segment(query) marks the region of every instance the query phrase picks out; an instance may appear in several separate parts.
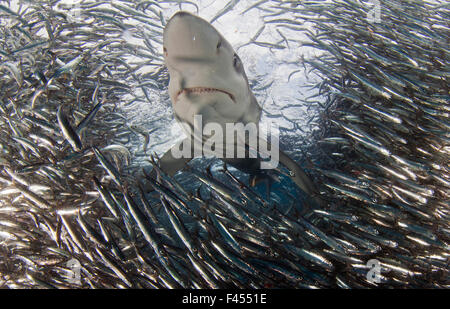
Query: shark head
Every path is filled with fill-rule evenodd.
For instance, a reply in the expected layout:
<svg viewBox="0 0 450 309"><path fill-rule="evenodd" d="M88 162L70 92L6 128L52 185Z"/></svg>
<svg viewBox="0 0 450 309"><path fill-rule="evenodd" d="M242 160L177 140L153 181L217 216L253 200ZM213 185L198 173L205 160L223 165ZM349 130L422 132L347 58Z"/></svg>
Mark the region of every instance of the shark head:
<svg viewBox="0 0 450 309"><path fill-rule="evenodd" d="M241 122L258 122L259 116L249 107L256 102L248 84L248 80L242 63L229 42L210 24L205 20L188 12L180 11L173 15L164 29L163 42L163 47L165 62L170 75L169 92L176 118L180 121L193 124L194 115L201 115L204 123L215 122L219 124Z"/></svg>

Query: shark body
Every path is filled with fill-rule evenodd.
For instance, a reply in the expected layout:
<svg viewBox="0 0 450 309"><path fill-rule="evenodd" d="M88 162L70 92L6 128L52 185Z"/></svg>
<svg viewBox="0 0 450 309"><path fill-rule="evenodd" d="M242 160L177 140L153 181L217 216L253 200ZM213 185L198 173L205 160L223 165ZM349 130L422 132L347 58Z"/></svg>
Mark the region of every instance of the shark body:
<svg viewBox="0 0 450 309"><path fill-rule="evenodd" d="M261 108L250 88L243 64L229 42L209 23L205 20L188 12L180 11L173 15L164 29L163 42L163 51L170 78L168 89L175 117L179 122L193 129L195 115L202 115L203 124L216 123L223 127L228 123L258 124L261 116ZM300 189L312 196L317 195L312 183L299 165L279 149L279 161L290 170L292 179ZM170 149L160 158L159 163L162 170L171 175L184 168L187 162L192 158L174 158L173 153ZM257 175L261 173L259 166L260 158L222 158L222 160L251 175ZM197 137L188 135L189 140Z"/></svg>

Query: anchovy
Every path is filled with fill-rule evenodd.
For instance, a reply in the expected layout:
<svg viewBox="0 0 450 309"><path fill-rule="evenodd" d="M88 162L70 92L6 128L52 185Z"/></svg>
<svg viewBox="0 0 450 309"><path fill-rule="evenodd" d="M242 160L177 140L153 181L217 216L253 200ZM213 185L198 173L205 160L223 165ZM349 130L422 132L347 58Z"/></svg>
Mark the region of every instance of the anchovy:
<svg viewBox="0 0 450 309"><path fill-rule="evenodd" d="M92 149L95 155L102 166L107 172L111 178L115 181L118 186L121 186L120 174L117 170L107 158L95 147L92 148Z"/></svg>
<svg viewBox="0 0 450 309"><path fill-rule="evenodd" d="M92 120L95 116L98 111L101 107L102 105L101 101L100 103L96 104L93 108L80 122L77 126L75 130L77 134L81 134L80 133Z"/></svg>
<svg viewBox="0 0 450 309"><path fill-rule="evenodd" d="M193 175L202 182L206 185L214 190L223 196L228 199L233 200L233 191L224 184L216 180L211 177L206 177L196 171L192 171Z"/></svg>
<svg viewBox="0 0 450 309"><path fill-rule="evenodd" d="M82 148L82 144L80 139L78 135L69 122L62 110L62 106L61 105L58 109L57 114L58 123L61 131L66 139L75 151L80 151Z"/></svg>
<svg viewBox="0 0 450 309"><path fill-rule="evenodd" d="M216 228L224 239L226 243L238 253L242 253L242 249L239 244L233 236L222 222L218 219L216 217L213 213L209 213L209 217Z"/></svg>
<svg viewBox="0 0 450 309"><path fill-rule="evenodd" d="M192 238L188 233L182 222L176 213L167 202L162 197L161 202L167 215L168 216L171 223L177 234L182 241L183 243L190 252L195 255L197 251L196 247L194 245Z"/></svg>
<svg viewBox="0 0 450 309"><path fill-rule="evenodd" d="M139 227L145 239L150 245L154 251L158 258L162 263L167 263L167 256L162 246L161 248L160 242L157 237L156 234L152 228L146 224L145 225L145 220L143 215L133 202L130 199L132 198L127 195L124 195L128 200L127 206L133 218Z"/></svg>
<svg viewBox="0 0 450 309"><path fill-rule="evenodd" d="M94 183L104 202L104 203L108 209L115 218L119 217L116 207L117 207L114 202L112 198L110 193L104 188L98 179L94 176L93 179Z"/></svg>

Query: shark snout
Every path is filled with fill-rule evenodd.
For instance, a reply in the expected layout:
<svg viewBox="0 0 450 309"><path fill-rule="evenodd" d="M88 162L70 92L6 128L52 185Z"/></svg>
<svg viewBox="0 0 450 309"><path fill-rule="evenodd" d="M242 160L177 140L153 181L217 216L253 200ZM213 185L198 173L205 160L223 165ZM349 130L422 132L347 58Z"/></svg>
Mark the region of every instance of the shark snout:
<svg viewBox="0 0 450 309"><path fill-rule="evenodd" d="M171 20L175 18L182 18L188 16L194 16L190 13L185 11L180 11L176 13L171 17L170 21Z"/></svg>
<svg viewBox="0 0 450 309"><path fill-rule="evenodd" d="M206 21L199 17L187 12L181 11L176 13L171 17L164 30L164 45L166 58L170 58L170 61L190 61L201 62L211 60L217 55L217 51L216 47L219 39L219 35L215 29L208 25Z"/></svg>

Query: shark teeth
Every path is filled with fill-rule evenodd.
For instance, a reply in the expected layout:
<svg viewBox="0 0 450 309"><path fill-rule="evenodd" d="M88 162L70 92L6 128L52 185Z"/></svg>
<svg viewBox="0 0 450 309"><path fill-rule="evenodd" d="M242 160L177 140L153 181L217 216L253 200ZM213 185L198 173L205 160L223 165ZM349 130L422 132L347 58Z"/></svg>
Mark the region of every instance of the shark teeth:
<svg viewBox="0 0 450 309"><path fill-rule="evenodd" d="M236 103L235 100L234 96L230 93L224 90L219 89L215 88L205 87L193 87L191 88L185 88L178 91L176 95L175 101L177 101L180 94L181 95L183 93L187 94L198 93L203 93L220 92L228 95L233 102Z"/></svg>

